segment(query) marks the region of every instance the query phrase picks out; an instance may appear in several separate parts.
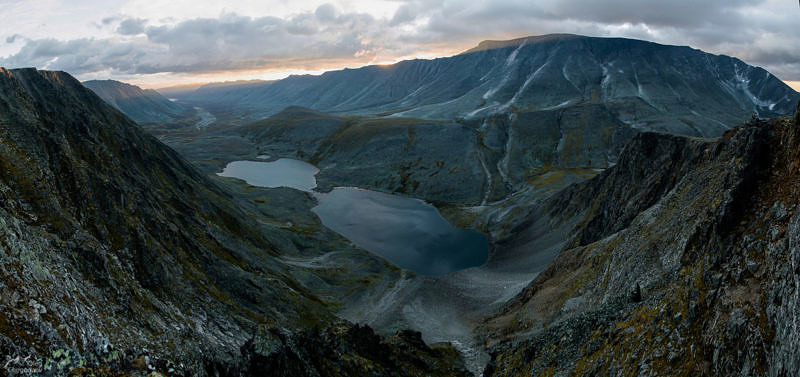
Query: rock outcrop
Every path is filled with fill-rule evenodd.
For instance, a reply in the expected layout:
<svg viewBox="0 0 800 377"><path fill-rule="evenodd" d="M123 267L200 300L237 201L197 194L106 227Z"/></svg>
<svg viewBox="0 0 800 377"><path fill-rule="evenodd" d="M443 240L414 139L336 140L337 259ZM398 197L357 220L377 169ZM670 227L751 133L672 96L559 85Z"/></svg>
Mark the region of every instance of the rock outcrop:
<svg viewBox="0 0 800 377"><path fill-rule="evenodd" d="M794 319L800 311L797 261L800 194L800 123L797 116L766 121L754 119L716 139L701 139L642 132L624 149L617 165L594 178L564 190L544 204L537 217L522 225L506 243L524 248L524 236L546 219L550 227L569 224L571 231L553 264L481 327L492 345L492 358L486 376L570 375L587 376L600 375L653 376L676 375L794 376L800 360Z"/></svg>
<svg viewBox="0 0 800 377"><path fill-rule="evenodd" d="M276 328L260 328L256 336L243 346L242 351L244 359L244 374L248 376L261 376L266 371L270 371L270 376L377 376L439 376L444 377L471 376L464 366L457 351L450 345L437 344L430 346L426 345L419 332L403 330L388 338L382 338L374 333L369 327L344 323L339 323L325 329L313 328L302 332L292 333Z"/></svg>

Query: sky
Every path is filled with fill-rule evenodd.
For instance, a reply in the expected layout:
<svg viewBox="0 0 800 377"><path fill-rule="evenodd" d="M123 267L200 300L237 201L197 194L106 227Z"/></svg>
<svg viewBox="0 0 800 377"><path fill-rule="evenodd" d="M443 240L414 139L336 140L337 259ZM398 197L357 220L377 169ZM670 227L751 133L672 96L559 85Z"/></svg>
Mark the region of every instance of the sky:
<svg viewBox="0 0 800 377"><path fill-rule="evenodd" d="M330 70L374 64L387 64L410 58L430 58L454 55L488 39L510 39L523 36L558 33L637 38L666 44L687 45L714 53L735 56L751 64L762 66L800 91L800 36L797 32L800 8L795 0L449 0L432 1L418 0L243 0L233 1L169 0L0 0L0 65L8 68L25 67L67 71L82 80L111 78L153 88L189 83L246 79L277 79L293 74L316 74Z"/></svg>

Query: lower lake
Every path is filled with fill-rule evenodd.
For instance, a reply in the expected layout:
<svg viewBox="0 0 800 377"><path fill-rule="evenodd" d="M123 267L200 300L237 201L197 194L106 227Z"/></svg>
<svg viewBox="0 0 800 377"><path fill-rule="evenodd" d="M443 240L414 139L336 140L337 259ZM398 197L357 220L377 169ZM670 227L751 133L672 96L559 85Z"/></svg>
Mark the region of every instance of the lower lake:
<svg viewBox="0 0 800 377"><path fill-rule="evenodd" d="M272 162L250 161L233 161L218 175L242 179L252 186L270 187L288 187L310 192L317 198L319 204L312 209L326 227L340 234L358 246L378 255L396 265L423 275L436 276L471 267L479 266L486 262L488 255L488 241L486 236L480 232L453 227L441 216L436 208L421 200L352 187L338 187L327 193L312 192L316 185L315 175L319 170L312 165L301 161L283 158Z"/></svg>

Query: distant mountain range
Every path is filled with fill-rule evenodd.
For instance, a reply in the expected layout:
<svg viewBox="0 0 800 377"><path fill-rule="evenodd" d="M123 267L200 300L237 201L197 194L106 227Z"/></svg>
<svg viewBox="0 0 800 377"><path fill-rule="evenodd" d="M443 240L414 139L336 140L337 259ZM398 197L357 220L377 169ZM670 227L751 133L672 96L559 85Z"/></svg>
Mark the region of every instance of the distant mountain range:
<svg viewBox="0 0 800 377"><path fill-rule="evenodd" d="M137 86L113 80L93 80L82 83L88 88L92 90L107 103L121 111L136 122L142 124L146 123L165 122L173 121L183 116L193 113L192 109L173 102L163 96L155 90L144 90Z"/></svg>
<svg viewBox="0 0 800 377"><path fill-rule="evenodd" d="M754 115L764 117L791 114L800 95L768 72L731 57L711 54L687 47L670 46L630 39L588 37L564 34L556 34L505 41L487 41L474 48L456 56L431 60L412 60L386 66L372 66L328 72L318 76L294 76L274 82L249 82L202 86L196 90L172 93L179 99L201 105L213 111L228 111L254 120L261 119L294 105L330 113L417 118L432 120L477 119L499 114L511 114L560 109L589 104L603 105L623 123L638 129L663 131L695 136L716 136Z"/></svg>

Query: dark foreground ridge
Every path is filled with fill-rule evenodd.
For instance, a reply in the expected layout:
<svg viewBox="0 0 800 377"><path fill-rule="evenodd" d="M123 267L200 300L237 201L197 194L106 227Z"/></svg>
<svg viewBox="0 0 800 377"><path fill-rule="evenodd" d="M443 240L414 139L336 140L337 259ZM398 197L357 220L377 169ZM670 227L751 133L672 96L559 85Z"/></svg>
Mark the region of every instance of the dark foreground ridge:
<svg viewBox="0 0 800 377"><path fill-rule="evenodd" d="M204 376L279 375L341 375L465 375L459 355L448 345L426 346L415 333L402 332L391 338L378 337L371 329L339 322L326 303L298 283L278 256L291 251L287 233L260 225L237 200L180 157L66 73L31 70L0 70L0 360L7 374L82 375L145 375L153 371L168 375Z"/></svg>
<svg viewBox="0 0 800 377"><path fill-rule="evenodd" d="M620 156L618 164L591 180L571 186L551 199L544 209L554 224L576 224L564 249L549 268L482 326L492 346L492 358L486 376L572 375L581 376L612 375L655 376L678 375L739 376L794 376L800 368L800 334L794 325L800 306L800 210L800 112L792 118L753 120L717 139L697 139L652 133L638 134ZM531 221L516 231L521 234Z"/></svg>

